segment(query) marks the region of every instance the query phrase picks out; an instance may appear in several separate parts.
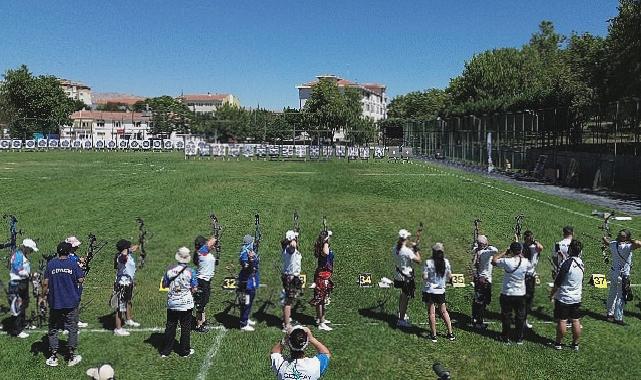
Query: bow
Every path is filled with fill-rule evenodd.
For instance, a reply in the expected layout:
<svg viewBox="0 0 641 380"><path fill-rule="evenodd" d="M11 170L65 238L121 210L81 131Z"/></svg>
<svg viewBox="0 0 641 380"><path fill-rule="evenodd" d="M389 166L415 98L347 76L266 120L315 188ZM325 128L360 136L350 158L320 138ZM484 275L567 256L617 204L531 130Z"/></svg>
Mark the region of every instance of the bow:
<svg viewBox="0 0 641 380"><path fill-rule="evenodd" d="M480 225L482 221L481 219L475 219L473 222L473 240L471 246L472 253L477 247L477 241L480 234Z"/></svg>
<svg viewBox="0 0 641 380"><path fill-rule="evenodd" d="M421 236L424 229L424 225L422 221L420 222L415 234L415 240L413 248L415 252L421 251L420 250L420 246Z"/></svg>
<svg viewBox="0 0 641 380"><path fill-rule="evenodd" d="M300 233L300 230L299 215L297 211L298 210L294 210L293 215L293 229L296 233Z"/></svg>
<svg viewBox="0 0 641 380"><path fill-rule="evenodd" d="M85 272L85 276L87 276L90 270L90 263L98 253L101 250L107 245L107 241L102 242L98 245L95 234L91 233L88 236L88 241L89 241L87 249L87 253L85 259L84 266Z"/></svg>
<svg viewBox="0 0 641 380"><path fill-rule="evenodd" d="M515 217L514 235L518 242L519 241L521 240L522 227L525 216L522 214L520 214Z"/></svg>
<svg viewBox="0 0 641 380"><path fill-rule="evenodd" d="M602 251L602 256L605 264L609 264L609 254L608 256L609 245L607 241L611 240L610 219L614 217L614 212L610 213L604 213L602 226L600 228L603 232L603 239L601 247Z"/></svg>
<svg viewBox="0 0 641 380"><path fill-rule="evenodd" d="M328 230L327 221L327 217L325 216L323 216L322 226L322 230L325 234L325 236L327 236Z"/></svg>
<svg viewBox="0 0 641 380"><path fill-rule="evenodd" d="M18 231L17 226L18 221L16 217L17 216L4 214L2 218L6 219L9 225L9 241L4 244L0 244L0 248L9 248L12 255L17 247L17 235L23 232L19 230Z"/></svg>
<svg viewBox="0 0 641 380"><path fill-rule="evenodd" d="M222 247L220 241L220 236L222 232L223 228L218 219L216 215L212 212L209 216L211 225L212 234L216 241L214 248L216 253L215 257L216 259L216 265L218 264Z"/></svg>
<svg viewBox="0 0 641 380"><path fill-rule="evenodd" d="M255 222L254 243L254 251L257 252L259 247L262 236L261 229L260 220L260 216L257 212L254 216L255 216Z"/></svg>
<svg viewBox="0 0 641 380"><path fill-rule="evenodd" d="M138 228L139 232L138 236L138 240L140 251L140 255L141 259L140 264L140 269L144 268L145 260L146 256L145 243L147 232L144 220L140 217L136 217L136 221L138 224Z"/></svg>

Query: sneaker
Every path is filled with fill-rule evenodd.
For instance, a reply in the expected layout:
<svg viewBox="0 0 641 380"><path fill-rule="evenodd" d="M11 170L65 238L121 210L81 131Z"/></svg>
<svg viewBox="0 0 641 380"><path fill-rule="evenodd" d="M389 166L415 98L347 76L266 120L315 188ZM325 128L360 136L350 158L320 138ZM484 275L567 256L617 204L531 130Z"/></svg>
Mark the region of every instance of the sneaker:
<svg viewBox="0 0 641 380"><path fill-rule="evenodd" d="M331 321L326 319L324 319L322 323L327 324L331 324Z"/></svg>
<svg viewBox="0 0 641 380"><path fill-rule="evenodd" d="M320 330L327 331L332 331L333 329L326 324L324 323L322 323L318 325L318 329Z"/></svg>
<svg viewBox="0 0 641 380"><path fill-rule="evenodd" d="M62 329L62 333L63 335L67 335L69 334L69 330L65 329L63 331Z"/></svg>
<svg viewBox="0 0 641 380"><path fill-rule="evenodd" d="M82 361L82 359L81 355L74 354L70 360L69 359L68 366L70 367L74 366L78 364Z"/></svg>
<svg viewBox="0 0 641 380"><path fill-rule="evenodd" d="M554 349L557 350L562 350L563 347L561 343L555 343L554 345Z"/></svg>
<svg viewBox="0 0 641 380"><path fill-rule="evenodd" d="M572 344L572 349L575 351L579 351L579 345L577 344Z"/></svg>
<svg viewBox="0 0 641 380"><path fill-rule="evenodd" d="M430 335L430 338L429 338L432 342L436 343L437 341L437 336L435 335Z"/></svg>
<svg viewBox="0 0 641 380"><path fill-rule="evenodd" d="M80 321L78 323L78 328L86 328L88 327L88 323Z"/></svg>
<svg viewBox="0 0 641 380"><path fill-rule="evenodd" d="M527 322L526 320L525 325L528 329L532 329L533 327L533 326L528 320Z"/></svg>
<svg viewBox="0 0 641 380"><path fill-rule="evenodd" d="M133 320L126 320L125 323L126 326L135 327L140 327L140 323L136 322Z"/></svg>
<svg viewBox="0 0 641 380"><path fill-rule="evenodd" d="M448 333L447 335L447 339L451 341L454 341L456 339L453 333Z"/></svg>
<svg viewBox="0 0 641 380"><path fill-rule="evenodd" d="M522 339L518 339L520 340L517 340L516 344L518 345L522 345L524 344L524 340Z"/></svg>
<svg viewBox="0 0 641 380"><path fill-rule="evenodd" d="M403 319L399 319L397 322L396 326L400 328L407 328L411 327L411 325L408 321Z"/></svg>
<svg viewBox="0 0 641 380"><path fill-rule="evenodd" d="M165 353L159 355L161 356L159 357L164 358L166 358L170 355L168 354L163 354Z"/></svg>
<svg viewBox="0 0 641 380"><path fill-rule="evenodd" d="M27 333L23 331L21 331L18 335L17 333L17 337L23 339L28 338L30 335Z"/></svg>
<svg viewBox="0 0 641 380"><path fill-rule="evenodd" d="M239 329L246 332L251 332L255 331L254 327L252 327L252 326L248 324L244 326Z"/></svg>
<svg viewBox="0 0 641 380"><path fill-rule="evenodd" d="M193 331L201 333L205 333L209 331L209 330L204 324L202 325L194 328Z"/></svg>
<svg viewBox="0 0 641 380"><path fill-rule="evenodd" d="M125 337L126 336L130 336L130 332L124 329L125 328L121 328L119 329L115 329L114 331L114 335L117 336Z"/></svg>
<svg viewBox="0 0 641 380"><path fill-rule="evenodd" d="M188 354L183 355L179 355L184 358L192 356L195 352L195 350L194 349L190 349Z"/></svg>
<svg viewBox="0 0 641 380"><path fill-rule="evenodd" d="M53 367L59 366L58 365L58 359L56 354L52 354L46 361L46 365Z"/></svg>
<svg viewBox="0 0 641 380"><path fill-rule="evenodd" d="M247 324L248 322L248 325L254 326L258 323L256 321L249 319L248 319Z"/></svg>

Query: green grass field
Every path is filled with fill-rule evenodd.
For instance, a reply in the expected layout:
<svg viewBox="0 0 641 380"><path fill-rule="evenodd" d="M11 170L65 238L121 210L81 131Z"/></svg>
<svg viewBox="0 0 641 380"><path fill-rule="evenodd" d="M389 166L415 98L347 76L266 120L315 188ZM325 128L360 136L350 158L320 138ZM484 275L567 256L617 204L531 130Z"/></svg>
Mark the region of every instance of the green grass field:
<svg viewBox="0 0 641 380"><path fill-rule="evenodd" d="M268 352L280 337L278 296L280 285L276 267L280 260L279 239L291 225L291 214L296 208L301 216L303 271L312 275L315 263L311 250L325 214L334 233L333 246L336 253L335 290L327 316L337 325L333 332L315 334L333 351L333 359L325 379L433 379L431 367L436 360L445 364L455 379L517 379L641 378L641 316L638 299L626 306L625 328L602 321L607 290L595 289L584 283L584 333L580 352L552 350L554 326L550 324L552 311L545 284L537 289L534 333L527 334L525 346L503 345L496 340L500 327L498 317L501 270L496 271L490 330L481 334L467 327L472 288L448 289L447 297L458 340L433 343L418 336L427 329L427 313L418 298L412 301L409 313L416 328L405 332L392 327L398 297L396 289L358 288L357 277L360 272L371 272L376 280L394 275L390 252L399 228L415 229L419 221L425 221L423 248L442 240L455 273L467 273L472 219L481 217L483 230L501 250L509 244L515 214L526 214L525 228L533 230L548 252L565 224L572 224L585 245L586 273L606 273L598 242L583 235L600 236L599 220L589 216L594 206L533 192L474 175L439 169L424 164L352 163L341 161L317 163L289 162L184 160L180 154L138 153L78 153L74 152L0 153L0 212L17 214L25 237L35 238L44 250L53 251L57 243L71 233L83 239L90 231L110 243L96 259L84 289L82 318L93 330L81 332L79 350L84 362L74 368L45 366L46 339L43 330L34 331L25 341L0 335L0 378L82 379L86 368L105 362L112 363L119 379L270 379ZM136 216L143 217L152 236L147 242L147 266L138 272L133 314L144 328L164 327L166 294L158 291L159 279L180 245L192 246L195 235L209 233L208 214L214 209L225 228L222 238L223 254L207 312L212 323L226 327L203 334L192 333L192 346L197 352L192 358L160 358L157 349L163 331L138 331L124 339L100 331L114 323L108 304L114 273L112 266L113 246L119 238L137 239ZM242 333L237 329L238 311L223 312L235 294L221 290L222 278L237 273L237 255L243 234L253 233L253 212L260 211L263 227L262 278L267 287L260 289L254 309L259 324L256 333ZM295 318L304 323L313 322L314 309L307 305ZM543 259L538 270L544 283L550 282L549 264ZM641 225L637 219L625 223L638 235ZM641 277L636 269L631 282L641 283ZM312 294L307 290L304 305Z"/></svg>

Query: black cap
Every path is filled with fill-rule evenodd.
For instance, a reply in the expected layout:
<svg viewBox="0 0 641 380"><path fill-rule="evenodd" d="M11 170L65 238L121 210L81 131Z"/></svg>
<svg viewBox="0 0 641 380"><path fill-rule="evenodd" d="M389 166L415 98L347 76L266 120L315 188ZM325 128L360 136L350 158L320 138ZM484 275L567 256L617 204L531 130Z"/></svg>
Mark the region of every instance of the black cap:
<svg viewBox="0 0 641 380"><path fill-rule="evenodd" d="M58 255L61 256L68 255L72 248L72 245L63 241L59 243L56 250Z"/></svg>
<svg viewBox="0 0 641 380"><path fill-rule="evenodd" d="M510 246L510 251L516 254L518 254L522 253L523 249L523 245L521 243L517 242L512 242Z"/></svg>
<svg viewBox="0 0 641 380"><path fill-rule="evenodd" d="M122 239L117 242L116 247L117 251L120 252L124 251L125 249L129 249L131 246L131 242L127 240L123 239Z"/></svg>

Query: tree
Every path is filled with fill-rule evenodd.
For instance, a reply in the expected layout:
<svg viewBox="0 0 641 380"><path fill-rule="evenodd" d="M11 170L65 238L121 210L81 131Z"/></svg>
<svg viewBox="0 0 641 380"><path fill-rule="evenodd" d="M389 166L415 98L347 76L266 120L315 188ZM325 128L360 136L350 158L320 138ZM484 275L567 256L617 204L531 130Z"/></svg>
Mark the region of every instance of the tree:
<svg viewBox="0 0 641 380"><path fill-rule="evenodd" d="M144 105L150 109L152 116L151 133L157 135L168 135L176 131L185 133L188 132L194 116L193 112L183 103L173 97L164 95L159 97L149 98L144 101Z"/></svg>
<svg viewBox="0 0 641 380"><path fill-rule="evenodd" d="M451 101L449 93L441 89L433 88L422 92L417 91L395 97L390 103L388 107L388 117L392 118L415 119L432 119L444 115Z"/></svg>
<svg viewBox="0 0 641 380"><path fill-rule="evenodd" d="M641 97L641 0L620 0L619 8L619 14L610 21L609 33L606 39L606 52L607 72L606 77L607 97L613 101L625 97Z"/></svg>
<svg viewBox="0 0 641 380"><path fill-rule="evenodd" d="M0 116L9 125L10 135L27 138L38 132L45 134L58 133L61 125L71 125L70 115L75 111L84 108L84 103L69 98L63 91L57 78L45 75L35 76L28 70L27 66L23 65L18 68L7 70L4 76L4 81L0 86L0 108L3 112Z"/></svg>

